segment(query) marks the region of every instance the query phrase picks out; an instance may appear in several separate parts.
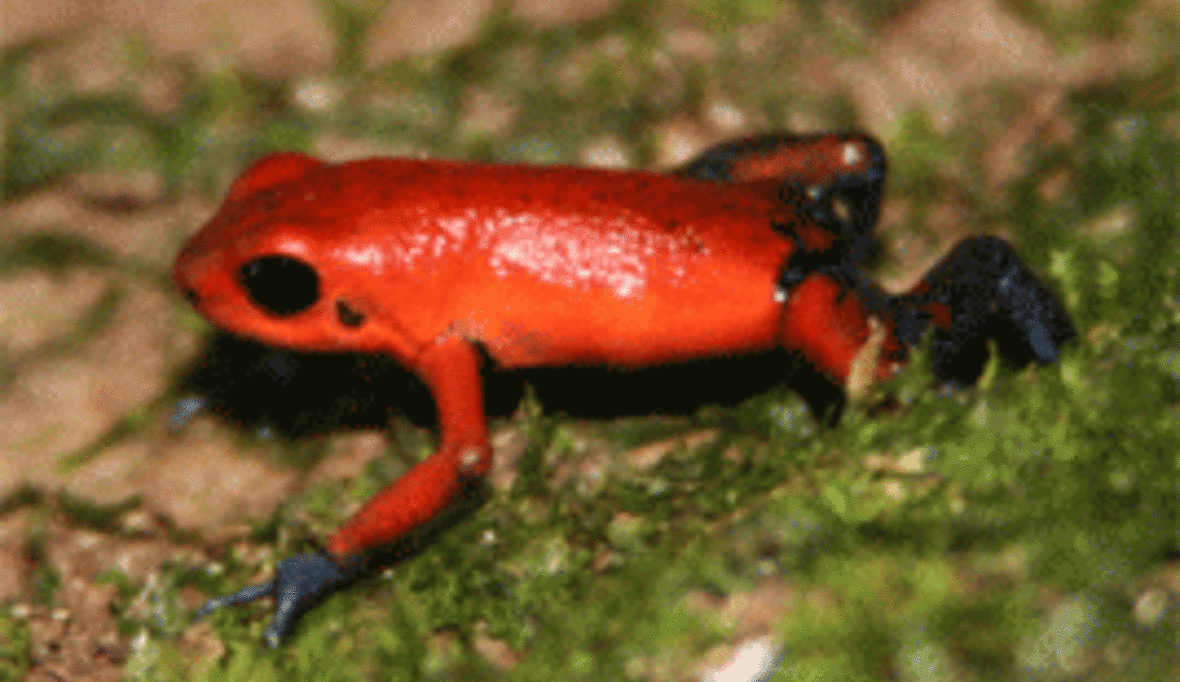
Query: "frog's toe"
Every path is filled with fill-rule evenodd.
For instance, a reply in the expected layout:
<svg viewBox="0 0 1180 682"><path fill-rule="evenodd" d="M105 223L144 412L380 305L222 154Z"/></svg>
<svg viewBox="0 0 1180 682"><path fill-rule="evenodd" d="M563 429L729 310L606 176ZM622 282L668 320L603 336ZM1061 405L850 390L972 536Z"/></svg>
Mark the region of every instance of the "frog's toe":
<svg viewBox="0 0 1180 682"><path fill-rule="evenodd" d="M197 613L194 619L198 620L218 609L227 606L237 605L253 601L274 591L275 581L271 580L261 584L247 587L235 593L208 600Z"/></svg>
<svg viewBox="0 0 1180 682"><path fill-rule="evenodd" d="M1000 278L997 288L997 301L1012 330L1013 342L1006 343L1002 336L998 339L1001 343L1001 350L1020 364L1031 360L1043 365L1052 364L1058 360L1063 345L1074 340L1078 334L1063 305L1055 298L1046 285L1035 277L1031 272L1015 264Z"/></svg>

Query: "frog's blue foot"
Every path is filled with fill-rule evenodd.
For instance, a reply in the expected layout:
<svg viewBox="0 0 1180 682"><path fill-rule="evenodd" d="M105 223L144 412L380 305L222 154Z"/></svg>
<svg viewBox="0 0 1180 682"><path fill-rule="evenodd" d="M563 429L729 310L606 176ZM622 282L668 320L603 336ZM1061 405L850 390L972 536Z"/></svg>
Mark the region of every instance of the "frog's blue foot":
<svg viewBox="0 0 1180 682"><path fill-rule="evenodd" d="M209 600L196 614L197 620L222 607L244 604L267 595L274 595L276 600L274 619L263 635L263 641L272 648L277 648L281 639L304 609L324 598L354 577L359 570L359 561L348 567L343 567L324 554L300 554L288 558L279 563L275 580L245 588L236 593Z"/></svg>
<svg viewBox="0 0 1180 682"><path fill-rule="evenodd" d="M947 384L968 385L978 378L987 359L987 340L994 340L1001 359L1012 366L1023 366L1032 361L1044 366L1058 361L1063 345L1076 338L1077 332L1064 307L1045 284L1020 261L1011 245L996 237L980 236L963 240L938 262L910 293L891 299L891 317L896 322L898 339L907 346L916 345L927 328L933 326L932 363L936 377Z"/></svg>

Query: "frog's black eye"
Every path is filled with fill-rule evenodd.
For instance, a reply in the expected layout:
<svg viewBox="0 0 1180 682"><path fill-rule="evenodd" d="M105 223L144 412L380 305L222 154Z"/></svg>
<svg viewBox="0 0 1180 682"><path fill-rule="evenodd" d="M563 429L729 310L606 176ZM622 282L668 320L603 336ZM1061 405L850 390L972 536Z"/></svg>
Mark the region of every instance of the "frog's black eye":
<svg viewBox="0 0 1180 682"><path fill-rule="evenodd" d="M250 261L239 269L238 279L254 303L272 315L283 317L294 315L312 306L319 299L319 287L318 276L310 266L298 260L282 256L265 256Z"/></svg>

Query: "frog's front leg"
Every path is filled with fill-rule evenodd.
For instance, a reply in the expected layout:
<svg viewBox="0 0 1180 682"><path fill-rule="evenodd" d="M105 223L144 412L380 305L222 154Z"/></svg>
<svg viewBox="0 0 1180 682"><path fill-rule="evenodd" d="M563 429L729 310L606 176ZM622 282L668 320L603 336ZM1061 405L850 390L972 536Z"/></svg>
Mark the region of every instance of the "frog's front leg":
<svg viewBox="0 0 1180 682"><path fill-rule="evenodd" d="M221 607L245 603L266 595L276 596L275 615L263 638L267 645L276 647L299 613L359 576L371 551L390 545L423 528L445 510L475 493L492 463L483 405L478 353L469 342L451 336L424 349L414 361L414 368L434 395L441 431L441 443L437 451L368 501L353 517L328 539L326 552L296 555L279 562L275 579L210 601L198 612L198 618Z"/></svg>
<svg viewBox="0 0 1180 682"><path fill-rule="evenodd" d="M1002 239L991 236L977 236L960 241L909 293L890 299L888 316L897 339L906 348L914 347L927 329L933 328L932 361L934 374L941 382L962 386L971 384L979 377L988 358L987 340L994 340L1000 358L1012 366L1023 366L1032 361L1044 366L1057 361L1063 346L1076 338L1077 332L1066 310L1047 285L1022 263L1012 246Z"/></svg>

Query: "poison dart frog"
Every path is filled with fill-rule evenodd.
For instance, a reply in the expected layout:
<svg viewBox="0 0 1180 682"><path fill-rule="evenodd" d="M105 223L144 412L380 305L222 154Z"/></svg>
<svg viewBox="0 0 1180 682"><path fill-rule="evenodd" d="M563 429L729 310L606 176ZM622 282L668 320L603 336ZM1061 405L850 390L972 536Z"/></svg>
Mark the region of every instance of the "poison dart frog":
<svg viewBox="0 0 1180 682"><path fill-rule="evenodd" d="M862 271L882 202L886 165L881 145L866 133L799 135L780 132L719 144L672 173L382 158L330 164L300 153L276 153L258 160L233 183L218 214L185 244L171 273L175 284L200 314L225 331L283 349L387 354L421 378L434 398L441 435L437 451L372 498L316 551L280 561L275 579L208 602L198 614L274 594L277 610L263 640L276 647L299 611L362 574L372 553L420 529L444 510L476 494L492 463L479 368L481 352L504 368L594 364L629 367L786 348L840 386L848 379L854 359L875 328L884 333L871 375L881 381L896 372L925 332L932 332L932 369L942 383L969 385L982 371L990 339L1008 364L1053 363L1077 333L1063 305L1001 238L980 235L960 241L909 293L890 296Z"/></svg>

